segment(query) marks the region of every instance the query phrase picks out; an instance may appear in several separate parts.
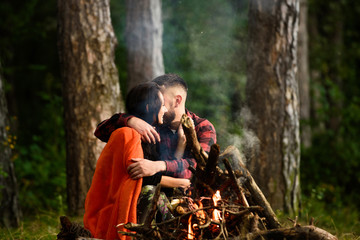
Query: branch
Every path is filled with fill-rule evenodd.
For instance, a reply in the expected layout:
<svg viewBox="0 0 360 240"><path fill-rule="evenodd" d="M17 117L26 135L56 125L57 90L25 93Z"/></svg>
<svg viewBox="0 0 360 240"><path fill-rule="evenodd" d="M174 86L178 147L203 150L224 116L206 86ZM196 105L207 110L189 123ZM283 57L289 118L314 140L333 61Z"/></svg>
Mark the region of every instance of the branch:
<svg viewBox="0 0 360 240"><path fill-rule="evenodd" d="M186 136L187 144L189 144L190 147L191 145L191 150L196 160L198 165L203 167L206 165L206 161L208 157L207 153L203 150L198 141L195 129L192 120L185 114L184 113L180 121L181 125L182 124L185 136Z"/></svg>

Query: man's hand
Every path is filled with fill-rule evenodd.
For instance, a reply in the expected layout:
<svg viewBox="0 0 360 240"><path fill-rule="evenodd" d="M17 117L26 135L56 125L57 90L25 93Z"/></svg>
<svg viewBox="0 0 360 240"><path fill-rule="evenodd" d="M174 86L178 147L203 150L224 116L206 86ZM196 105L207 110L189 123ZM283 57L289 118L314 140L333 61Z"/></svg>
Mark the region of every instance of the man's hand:
<svg viewBox="0 0 360 240"><path fill-rule="evenodd" d="M182 144L186 144L186 136L184 132L182 124L180 124L177 132L178 136L178 142Z"/></svg>
<svg viewBox="0 0 360 240"><path fill-rule="evenodd" d="M145 159L139 158L133 158L135 159L131 159L134 163L130 164L127 170L131 178L135 180L143 177L150 176L151 176L161 171L167 170L166 169L166 165L164 161L153 161Z"/></svg>
<svg viewBox="0 0 360 240"><path fill-rule="evenodd" d="M128 126L134 129L142 136L142 140L149 143L156 143L156 141L160 142L160 136L154 128L154 127L149 124L143 120L139 118L135 117L133 117L129 119L127 123Z"/></svg>

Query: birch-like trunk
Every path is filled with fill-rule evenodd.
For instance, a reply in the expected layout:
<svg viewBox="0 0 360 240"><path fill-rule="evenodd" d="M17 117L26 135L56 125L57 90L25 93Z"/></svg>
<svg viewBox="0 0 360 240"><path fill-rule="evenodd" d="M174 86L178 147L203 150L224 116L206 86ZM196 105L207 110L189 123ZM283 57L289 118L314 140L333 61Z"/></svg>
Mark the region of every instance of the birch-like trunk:
<svg viewBox="0 0 360 240"><path fill-rule="evenodd" d="M305 124L301 124L301 143L305 148L309 148L311 145L311 129L308 123L310 119L310 82L309 65L308 42L307 16L308 7L307 6L307 0L300 0L299 30L298 39L298 49L297 53L298 61L298 69L297 78L299 87L300 109L300 120Z"/></svg>
<svg viewBox="0 0 360 240"><path fill-rule="evenodd" d="M300 158L299 113L299 101L298 84L296 79L297 65L296 55L299 12L299 0L276 0L272 1L264 0L251 0L249 7L249 23L248 64L248 77L246 89L247 101L254 118L250 125L251 129L256 133L260 141L260 154L258 158L252 160L249 164L250 171L274 209L281 209L294 213L298 211L300 196L299 172Z"/></svg>
<svg viewBox="0 0 360 240"><path fill-rule="evenodd" d="M114 62L114 55L117 42L111 22L109 4L109 0L101 1L91 0L87 1L73 0L58 0L59 21L58 38L59 55L61 64L61 70L63 81L63 93L65 116L67 161L67 188L69 212L75 214L82 214L86 195L90 186L97 159L104 145L94 137L93 133L97 124L102 120L108 118L115 112L123 111L123 103L121 99L118 77L118 72Z"/></svg>
<svg viewBox="0 0 360 240"><path fill-rule="evenodd" d="M17 182L14 169L14 165L12 159L12 150L15 144L14 142L15 140L13 135L9 134L10 130L10 124L8 114L7 102L5 96L5 92L3 86L3 81L0 73L0 225L10 228L14 228L19 226L21 219L21 211L19 206L18 197L18 193Z"/></svg>
<svg viewBox="0 0 360 240"><path fill-rule="evenodd" d="M126 34L125 34L127 50L127 75L128 73L127 88L128 92L133 87L142 82L149 81L158 76L164 74L164 68L162 50L162 35L163 29L161 9L161 0L140 0L134 1L130 0L126 0Z"/></svg>

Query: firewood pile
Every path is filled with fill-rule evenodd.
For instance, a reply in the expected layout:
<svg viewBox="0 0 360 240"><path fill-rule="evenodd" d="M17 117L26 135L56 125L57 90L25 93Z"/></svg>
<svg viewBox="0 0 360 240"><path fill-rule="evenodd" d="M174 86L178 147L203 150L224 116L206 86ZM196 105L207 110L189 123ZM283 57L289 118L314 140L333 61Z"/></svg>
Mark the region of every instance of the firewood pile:
<svg viewBox="0 0 360 240"><path fill-rule="evenodd" d="M329 233L312 225L300 226L295 220L293 227L283 228L277 218L268 202L241 160L239 151L233 146L228 147L224 152L220 154L220 147L216 143L212 146L209 155L204 151L197 140L196 134L191 119L184 115L181 121L188 143L197 162L197 167L189 169L193 172L192 186L187 194L180 194L172 199L169 207L172 211L174 218L160 222L156 222L156 204L160 195L161 187L157 185L151 208L144 224L127 223L122 225L132 232L123 232L123 234L132 236L136 239L233 239L331 239L338 239ZM233 169L231 162L237 162L237 168ZM223 162L223 168L218 167Z"/></svg>

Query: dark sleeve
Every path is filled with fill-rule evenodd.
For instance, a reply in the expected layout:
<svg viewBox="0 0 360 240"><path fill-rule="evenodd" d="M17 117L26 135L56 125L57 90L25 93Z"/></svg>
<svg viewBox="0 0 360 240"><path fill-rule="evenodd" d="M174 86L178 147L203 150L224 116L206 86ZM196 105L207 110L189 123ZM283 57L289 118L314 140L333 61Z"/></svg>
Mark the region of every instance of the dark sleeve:
<svg viewBox="0 0 360 240"><path fill-rule="evenodd" d="M152 185L156 186L159 182L160 183L162 177L162 173L158 173L152 176L145 177L143 178L143 182L142 184L143 186L148 185Z"/></svg>
<svg viewBox="0 0 360 240"><path fill-rule="evenodd" d="M125 113L116 113L118 114L114 114L111 118L105 120L98 124L98 125L94 133L95 136L99 139L104 142L108 141L113 131L114 131L119 128L123 127L127 127L127 121L133 116Z"/></svg>

